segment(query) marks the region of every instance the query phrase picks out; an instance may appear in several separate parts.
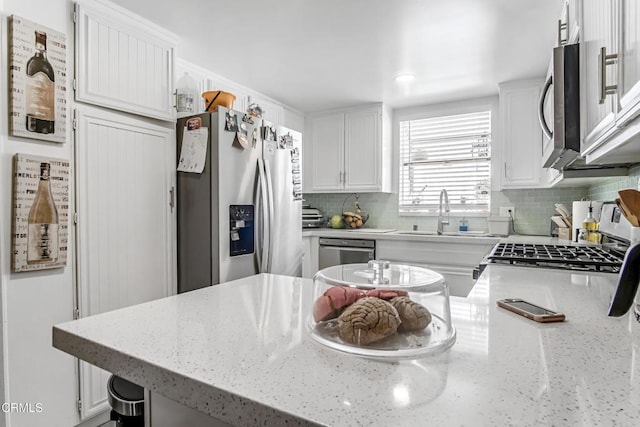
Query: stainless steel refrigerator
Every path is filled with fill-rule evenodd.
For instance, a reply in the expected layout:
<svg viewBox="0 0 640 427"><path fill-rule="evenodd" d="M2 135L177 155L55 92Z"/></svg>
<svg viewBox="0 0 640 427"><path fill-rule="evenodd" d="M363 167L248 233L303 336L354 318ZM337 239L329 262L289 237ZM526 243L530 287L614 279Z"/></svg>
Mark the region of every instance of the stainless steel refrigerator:
<svg viewBox="0 0 640 427"><path fill-rule="evenodd" d="M178 292L184 292L264 272L301 277L302 253L301 218L302 212L302 134L280 126L272 127L269 122L218 106L217 111L179 119L177 123L177 151L179 160L188 148L185 138L197 128L207 130L206 153L202 173L177 171L178 271Z"/></svg>

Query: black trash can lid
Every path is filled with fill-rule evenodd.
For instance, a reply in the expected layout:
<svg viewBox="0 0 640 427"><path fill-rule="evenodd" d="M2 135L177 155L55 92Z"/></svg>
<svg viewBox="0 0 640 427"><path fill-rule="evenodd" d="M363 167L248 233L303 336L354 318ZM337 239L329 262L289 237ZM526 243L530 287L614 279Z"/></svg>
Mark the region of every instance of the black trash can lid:
<svg viewBox="0 0 640 427"><path fill-rule="evenodd" d="M144 388L115 375L112 375L109 379L107 386L108 392L108 401L113 410L119 414L126 416L141 416L144 412Z"/></svg>
<svg viewBox="0 0 640 427"><path fill-rule="evenodd" d="M144 399L144 389L140 386L118 376L113 376L112 387L113 392L120 398L124 400L131 401L136 401Z"/></svg>

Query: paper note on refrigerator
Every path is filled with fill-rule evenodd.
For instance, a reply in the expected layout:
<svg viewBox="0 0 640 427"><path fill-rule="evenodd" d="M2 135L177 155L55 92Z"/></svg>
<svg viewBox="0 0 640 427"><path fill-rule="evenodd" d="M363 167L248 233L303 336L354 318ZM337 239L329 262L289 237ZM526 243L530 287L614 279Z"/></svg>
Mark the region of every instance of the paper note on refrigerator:
<svg viewBox="0 0 640 427"><path fill-rule="evenodd" d="M185 126L183 133L183 138L179 161L177 170L183 172L202 173L204 169L206 158L208 135L208 128L202 127L197 129L189 130Z"/></svg>

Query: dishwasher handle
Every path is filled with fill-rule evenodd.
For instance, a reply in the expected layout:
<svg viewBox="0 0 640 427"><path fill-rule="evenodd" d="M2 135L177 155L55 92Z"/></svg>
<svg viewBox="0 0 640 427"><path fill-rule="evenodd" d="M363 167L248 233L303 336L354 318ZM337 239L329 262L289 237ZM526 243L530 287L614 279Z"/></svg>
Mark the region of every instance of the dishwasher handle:
<svg viewBox="0 0 640 427"><path fill-rule="evenodd" d="M339 251L348 252L357 252L374 253L374 249L372 248L356 248L352 247L336 246L321 245L321 249L326 249Z"/></svg>
<svg viewBox="0 0 640 427"><path fill-rule="evenodd" d="M366 248L375 249L375 240L356 239L344 238L319 238L319 246L333 246L351 248Z"/></svg>

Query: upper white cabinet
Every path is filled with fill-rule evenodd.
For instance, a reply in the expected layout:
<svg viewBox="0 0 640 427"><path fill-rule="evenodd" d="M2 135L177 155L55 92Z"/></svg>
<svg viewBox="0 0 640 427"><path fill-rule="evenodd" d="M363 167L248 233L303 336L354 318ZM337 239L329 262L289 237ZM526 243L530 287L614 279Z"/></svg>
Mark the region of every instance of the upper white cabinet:
<svg viewBox="0 0 640 427"><path fill-rule="evenodd" d="M588 163L606 164L640 162L640 82L640 54L638 50L639 33L638 20L640 13L637 2L633 0L584 0L582 4L582 35L581 39L583 112L583 142L581 150Z"/></svg>
<svg viewBox="0 0 640 427"><path fill-rule="evenodd" d="M616 77L617 63L613 58L607 59L606 56L615 55L618 50L617 41L614 36L613 25L614 8L615 0L584 0L583 5L583 19L581 53L583 63L581 79L584 98L583 119L583 133L584 137L582 151L586 149L611 129L615 121L615 108L617 101L616 93L606 94L610 91L604 86L611 86Z"/></svg>
<svg viewBox="0 0 640 427"><path fill-rule="evenodd" d="M640 54L639 50L640 42L640 6L636 0L623 0L621 6L621 47L620 51L622 55L621 79L620 98L621 110L622 115L633 112L637 115L638 111L637 107L640 100Z"/></svg>
<svg viewBox="0 0 640 427"><path fill-rule="evenodd" d="M310 116L308 121L305 153L311 153L305 155L305 192L391 192L391 112L381 104L376 105L346 110L339 110Z"/></svg>
<svg viewBox="0 0 640 427"><path fill-rule="evenodd" d="M76 5L74 17L76 37L76 68L75 72L76 100L158 119L171 121L175 119L173 74L176 43L172 36L149 23L143 22L130 16L121 8L96 2L89 5L84 3Z"/></svg>
<svg viewBox="0 0 640 427"><path fill-rule="evenodd" d="M307 141L303 154L305 178L303 182L305 192L340 191L344 189L342 174L344 161L344 113L335 113L311 117L309 121L308 136L302 141Z"/></svg>
<svg viewBox="0 0 640 427"><path fill-rule="evenodd" d="M541 162L543 146L543 136L537 118L537 111L542 85L541 80L524 80L501 83L499 87L499 133L502 161L501 188L507 189L526 188L537 188L546 187L547 181L547 175L543 170Z"/></svg>

